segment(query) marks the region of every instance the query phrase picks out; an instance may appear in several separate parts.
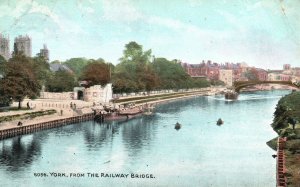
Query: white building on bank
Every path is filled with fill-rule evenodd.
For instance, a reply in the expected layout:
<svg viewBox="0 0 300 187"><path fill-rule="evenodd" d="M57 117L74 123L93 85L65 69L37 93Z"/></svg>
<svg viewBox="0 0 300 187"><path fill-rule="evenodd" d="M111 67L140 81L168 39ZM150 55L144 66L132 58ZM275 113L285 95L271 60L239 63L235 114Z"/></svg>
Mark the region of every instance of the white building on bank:
<svg viewBox="0 0 300 187"><path fill-rule="evenodd" d="M112 84L110 83L103 86L99 85L95 85L88 88L80 87L75 87L74 90L74 99L76 99L83 100L89 102L104 103L108 103L113 99Z"/></svg>
<svg viewBox="0 0 300 187"><path fill-rule="evenodd" d="M233 70L221 69L219 71L219 80L223 81L227 86L232 86L233 84Z"/></svg>
<svg viewBox="0 0 300 187"><path fill-rule="evenodd" d="M80 100L88 102L103 103L101 104L109 103L113 98L112 84L110 83L103 86L99 85L95 85L88 88L82 87L75 87L73 91L74 92L64 92L60 93L46 92L41 92L40 97L40 98L45 99L64 100Z"/></svg>

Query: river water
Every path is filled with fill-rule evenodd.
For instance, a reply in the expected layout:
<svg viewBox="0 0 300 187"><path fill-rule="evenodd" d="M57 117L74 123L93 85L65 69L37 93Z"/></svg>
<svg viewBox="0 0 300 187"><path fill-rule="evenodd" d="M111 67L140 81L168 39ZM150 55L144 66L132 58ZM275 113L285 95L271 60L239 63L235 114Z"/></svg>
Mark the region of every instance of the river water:
<svg viewBox="0 0 300 187"><path fill-rule="evenodd" d="M270 126L276 105L280 97L290 92L288 91L260 91L262 92L242 93L237 101L225 101L223 96L203 96L157 105L154 116L144 116L125 122L113 122L101 124L90 121L48 130L0 141L0 172L1 186L111 186L195 186L206 187L210 186L217 187L274 187L276 183L276 160L271 157L275 152L267 146L265 142L277 136ZM178 131L173 128L176 122L182 123L182 128ZM217 118L222 118L225 123L221 126L216 126ZM138 174L140 178L131 178L131 173ZM118 177L114 174L123 174ZM141 178L146 176L150 178Z"/></svg>

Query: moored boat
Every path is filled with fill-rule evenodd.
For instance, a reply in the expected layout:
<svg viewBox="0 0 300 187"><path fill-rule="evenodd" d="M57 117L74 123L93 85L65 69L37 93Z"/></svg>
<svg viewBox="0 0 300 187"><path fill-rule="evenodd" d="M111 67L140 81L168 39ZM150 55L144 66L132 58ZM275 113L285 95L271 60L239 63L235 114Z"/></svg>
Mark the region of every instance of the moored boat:
<svg viewBox="0 0 300 187"><path fill-rule="evenodd" d="M238 97L238 93L237 92L233 92L229 91L231 92L226 92L225 95L225 99L232 100L236 100Z"/></svg>

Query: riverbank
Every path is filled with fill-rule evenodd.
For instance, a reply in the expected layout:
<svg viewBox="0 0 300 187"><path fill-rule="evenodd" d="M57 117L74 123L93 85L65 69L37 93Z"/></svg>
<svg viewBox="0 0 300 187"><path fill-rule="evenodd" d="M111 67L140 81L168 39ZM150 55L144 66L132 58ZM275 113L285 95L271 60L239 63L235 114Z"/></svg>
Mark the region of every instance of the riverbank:
<svg viewBox="0 0 300 187"><path fill-rule="evenodd" d="M114 102L117 103L119 105L126 105L132 103L133 103L137 106L148 104L156 104L168 102L173 101L171 100L183 99L191 97L209 95L214 95L222 93L225 89L226 88L207 88L209 89L204 89L192 91L175 93L168 94L164 94L154 95L142 97L131 97L129 100L128 98L124 99L120 99Z"/></svg>
<svg viewBox="0 0 300 187"><path fill-rule="evenodd" d="M5 116L22 115L29 112L38 112L46 110L54 110L58 111L54 114L49 115L26 119L22 119L22 127L30 126L32 125L67 119L71 117L82 116L87 114L91 114L95 108L102 110L107 107L115 108L119 110L122 106L123 111L130 110L131 107L125 107L130 103L134 103L134 107L145 107L145 105L149 105L153 106L159 103L169 102L173 100L183 99L203 95L214 95L222 92L225 88L210 88L208 89L203 89L185 92L172 93L151 95L140 97L141 96L126 98L121 98L105 106L100 105L89 102L80 101L76 100L61 100L48 100L44 99L30 100L27 99L22 102L22 105L28 104L33 109L24 111L15 111L1 112L0 116ZM20 119L15 119L17 120L13 120L0 123L0 131L11 129L21 128L21 126L18 126ZM77 106L74 109L74 103ZM69 104L72 103L72 106ZM16 103L13 104L16 105Z"/></svg>
<svg viewBox="0 0 300 187"><path fill-rule="evenodd" d="M300 92L292 92L292 93L280 99L277 105L276 109L274 113L274 119L272 125L273 129L277 132L280 138L285 138L286 140L283 148L283 152L285 164L286 171L283 171L286 179L286 183L288 187L298 187L300 179L300 107L299 109L300 103ZM278 139L276 138L267 143L270 145L274 143ZM276 146L272 148L277 148Z"/></svg>

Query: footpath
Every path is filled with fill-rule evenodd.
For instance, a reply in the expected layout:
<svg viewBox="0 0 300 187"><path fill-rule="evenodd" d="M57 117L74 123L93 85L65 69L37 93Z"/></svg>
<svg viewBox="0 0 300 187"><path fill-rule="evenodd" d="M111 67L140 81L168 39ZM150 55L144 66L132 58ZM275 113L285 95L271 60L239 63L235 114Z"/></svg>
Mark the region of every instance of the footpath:
<svg viewBox="0 0 300 187"><path fill-rule="evenodd" d="M42 123L78 116L85 114L92 113L91 107L93 103L76 100L62 100L40 99L32 100L26 99L22 102L22 106L27 106L27 102L31 109L27 110L17 110L4 112L0 112L0 117L20 115L21 116L27 113L31 113L41 111L52 110L56 110L56 113L50 115L46 115L32 118L24 119L19 119L2 122L0 122L0 130L4 130L19 127L17 123L21 122L23 126L28 126L34 124ZM19 103L14 102L11 107L17 107ZM73 107L71 108L71 102ZM76 110L74 107L76 105Z"/></svg>

